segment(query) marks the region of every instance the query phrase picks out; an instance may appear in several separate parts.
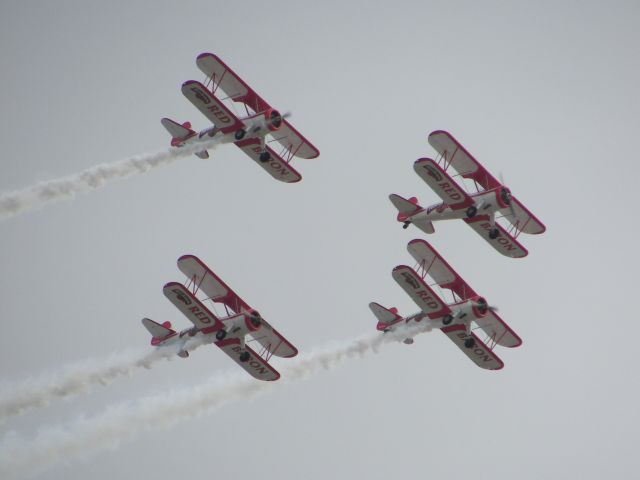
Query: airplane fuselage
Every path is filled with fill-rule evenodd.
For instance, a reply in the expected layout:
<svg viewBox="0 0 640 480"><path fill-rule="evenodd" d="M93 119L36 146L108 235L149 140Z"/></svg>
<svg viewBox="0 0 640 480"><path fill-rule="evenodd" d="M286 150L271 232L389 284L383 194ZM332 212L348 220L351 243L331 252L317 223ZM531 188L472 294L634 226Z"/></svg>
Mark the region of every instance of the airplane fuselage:
<svg viewBox="0 0 640 480"><path fill-rule="evenodd" d="M500 193L500 188L487 191L480 192L470 196L473 200L473 204L466 208L453 209L448 204L443 202L432 205L408 217L406 219L410 221L417 220L422 220L435 221L457 219L471 218L478 215L491 215L507 206L499 197ZM472 207L475 211L474 215L470 215Z"/></svg>

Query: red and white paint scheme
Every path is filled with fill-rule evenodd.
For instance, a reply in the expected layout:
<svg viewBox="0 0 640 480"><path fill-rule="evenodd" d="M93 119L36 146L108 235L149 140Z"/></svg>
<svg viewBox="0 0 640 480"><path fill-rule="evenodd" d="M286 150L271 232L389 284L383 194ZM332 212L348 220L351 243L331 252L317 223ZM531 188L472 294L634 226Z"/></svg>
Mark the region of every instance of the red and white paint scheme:
<svg viewBox="0 0 640 480"><path fill-rule="evenodd" d="M525 257L529 252L516 240L520 233L541 234L547 229L521 202L512 195L510 190L494 177L450 134L444 131L434 131L428 137L429 142L439 154L437 160L422 158L414 162L414 171L433 189L443 202L425 208L421 207L415 197L407 199L392 193L389 198L398 211L397 220L403 223L403 229L413 224L426 233L434 233L433 222L441 220L462 219L503 255L514 258ZM456 176L471 180L475 188L475 192L467 192L462 185L454 180ZM496 221L503 218L509 223L504 226Z"/></svg>
<svg viewBox="0 0 640 480"><path fill-rule="evenodd" d="M493 351L496 345L512 348L520 346L522 342L518 335L500 318L495 309L487 303L486 299L478 295L450 266L427 241L416 239L408 243L408 250L417 263L417 270L405 265L396 266L392 272L393 278L420 308L420 312L404 317L400 316L396 308L387 309L374 301L368 305L378 320L377 329L384 332L392 331L401 325L419 324L423 322L440 329L479 367L490 370L499 370L505 365ZM449 290L454 300L449 304L431 288L436 285L441 289ZM485 337L482 341L476 334L482 331ZM409 338L404 341L408 344L413 343L413 339ZM432 282L427 283L427 276Z"/></svg>
<svg viewBox="0 0 640 480"><path fill-rule="evenodd" d="M294 157L310 159L319 156L319 151L286 120L287 114L282 114L273 108L254 91L216 55L209 53L202 53L197 57L196 64L206 77L205 84L191 79L182 85L182 94L214 125L199 132L192 130L189 121L181 124L165 117L160 121L172 137L171 146L179 147L201 143L206 144L215 137L222 136L221 143L234 143L275 179L287 183L294 183L301 180L301 175L289 164ZM209 157L207 149L195 153L199 157L205 159ZM238 103L244 111L240 116L233 113Z"/></svg>
<svg viewBox="0 0 640 480"><path fill-rule="evenodd" d="M172 329L170 322L158 323L145 317L142 322L152 336L151 345L158 347L174 346L178 349L178 356L185 358L189 356L188 349L188 340L198 335L203 336L204 343L214 343L251 375L257 379L267 381L277 380L281 376L268 362L272 355L287 358L296 356L298 351L295 347L232 290L198 258L192 255L184 255L177 260L178 267L188 280L184 285L177 282L167 283L163 289L164 295L193 323L193 327L185 329L178 333ZM204 304L209 301L215 308L215 304L220 304L225 313L221 317L215 314ZM256 342L260 345L259 354L249 346L249 342Z"/></svg>

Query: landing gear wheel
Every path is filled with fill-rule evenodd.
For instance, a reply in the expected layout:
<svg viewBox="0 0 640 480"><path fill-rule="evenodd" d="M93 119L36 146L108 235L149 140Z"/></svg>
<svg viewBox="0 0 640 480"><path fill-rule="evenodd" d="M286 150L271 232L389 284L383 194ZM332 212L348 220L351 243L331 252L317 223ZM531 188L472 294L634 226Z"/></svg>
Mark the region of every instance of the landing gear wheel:
<svg viewBox="0 0 640 480"><path fill-rule="evenodd" d="M242 363L249 361L251 357L249 353L245 351L239 357L240 362L244 362Z"/></svg>
<svg viewBox="0 0 640 480"><path fill-rule="evenodd" d="M215 336L218 341L220 341L224 339L226 337L227 333L225 330L218 330Z"/></svg>
<svg viewBox="0 0 640 480"><path fill-rule="evenodd" d="M450 314L448 314L444 316L442 320L443 325L449 325L453 320L453 316Z"/></svg>
<svg viewBox="0 0 640 480"><path fill-rule="evenodd" d="M267 151L263 151L265 152L260 153L259 160L263 163L268 162L271 158L271 156L269 152Z"/></svg>
<svg viewBox="0 0 640 480"><path fill-rule="evenodd" d="M466 210L466 214L468 218L472 218L476 216L477 212L477 207L473 206L471 206Z"/></svg>
<svg viewBox="0 0 640 480"><path fill-rule="evenodd" d="M405 221L402 228L405 229L407 229L411 223L410 221Z"/></svg>
<svg viewBox="0 0 640 480"><path fill-rule="evenodd" d="M246 133L246 132L244 129L240 128L235 132L235 136L234 134L236 140L240 140L245 137Z"/></svg>
<svg viewBox="0 0 640 480"><path fill-rule="evenodd" d="M489 231L489 238L491 239L495 239L500 235L500 231L496 228L495 227L490 230Z"/></svg>
<svg viewBox="0 0 640 480"><path fill-rule="evenodd" d="M476 343L474 338L470 337L466 339L465 338L464 344L465 348L470 349L474 347Z"/></svg>

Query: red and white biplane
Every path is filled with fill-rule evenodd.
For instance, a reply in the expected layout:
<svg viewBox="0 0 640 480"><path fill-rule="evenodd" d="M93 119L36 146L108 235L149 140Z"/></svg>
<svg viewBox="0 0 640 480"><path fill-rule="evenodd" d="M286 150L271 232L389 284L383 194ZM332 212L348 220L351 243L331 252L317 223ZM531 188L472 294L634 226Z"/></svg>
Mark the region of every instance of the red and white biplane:
<svg viewBox="0 0 640 480"><path fill-rule="evenodd" d="M182 94L214 125L198 133L192 130L189 121L181 124L167 118L161 120L162 124L172 136L171 145L177 147L210 142L214 136L223 136L220 143L233 142L253 160L277 180L287 183L293 183L301 180L301 175L289 164L294 157L310 159L318 156L320 152L285 119L286 115L282 115L274 109L252 89L216 55L209 53L202 53L197 57L196 64L206 76L205 84L194 80L189 80L182 85ZM243 114L239 116L233 113L236 104L241 104L244 110ZM195 153L199 157L205 159L209 157L207 149Z"/></svg>
<svg viewBox="0 0 640 480"><path fill-rule="evenodd" d="M374 301L368 305L378 320L377 329L384 332L392 331L399 326L410 326L424 322L431 327L440 328L475 364L484 369L495 370L503 368L504 364L493 351L495 346L514 347L521 345L521 339L498 315L495 308L490 306L485 299L477 294L449 265L428 242L420 239L410 241L407 249L417 262L417 270L405 265L399 265L393 269L392 274L394 279L420 308L421 312L401 318L396 308L387 309ZM435 285L451 292L454 300L447 304L431 287ZM478 330L484 332L484 341L475 334ZM404 343L413 344L413 338L407 338ZM427 275L434 283L425 282Z"/></svg>
<svg viewBox="0 0 640 480"><path fill-rule="evenodd" d="M193 327L185 329L178 333L172 329L170 322L158 323L145 317L142 322L152 336L151 345L157 347L172 346L178 349L178 356L185 358L189 356L187 342L197 335L204 336L203 343L214 343L252 376L257 379L268 381L276 380L281 376L268 362L272 355L287 358L294 357L298 352L296 348L230 288L198 258L192 255L184 255L177 260L178 267L188 280L185 285L177 282L167 283L163 289L164 295L193 323ZM221 304L225 312L224 316L217 316L204 304L208 301ZM261 346L259 354L246 344L253 340Z"/></svg>
<svg viewBox="0 0 640 480"><path fill-rule="evenodd" d="M413 224L426 233L434 233L433 222L441 220L462 219L503 255L515 258L525 257L529 252L516 240L520 233L541 234L546 228L519 200L512 195L510 190L488 172L452 135L444 131L434 131L428 137L429 142L439 154L438 159L422 158L414 162L414 170L435 192L444 202L424 208L419 205L415 197L407 199L392 193L389 198L398 211L397 220L403 223L403 229ZM467 192L463 186L455 181L454 176L472 181L476 192ZM502 226L495 220L503 218L511 225Z"/></svg>

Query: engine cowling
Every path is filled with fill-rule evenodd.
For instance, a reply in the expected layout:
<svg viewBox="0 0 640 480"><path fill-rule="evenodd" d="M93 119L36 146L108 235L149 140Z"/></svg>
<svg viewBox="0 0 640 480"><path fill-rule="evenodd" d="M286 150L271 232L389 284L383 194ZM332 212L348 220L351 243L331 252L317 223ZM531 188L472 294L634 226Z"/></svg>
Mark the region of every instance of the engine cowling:
<svg viewBox="0 0 640 480"><path fill-rule="evenodd" d="M282 125L283 119L281 114L277 110L273 109L269 109L264 113L267 126L270 131L275 131L279 130Z"/></svg>
<svg viewBox="0 0 640 480"><path fill-rule="evenodd" d="M456 305L452 310L454 311L454 318L463 321L469 320L469 316L473 318L483 318L488 313L488 305L486 301L483 297L476 297Z"/></svg>
<svg viewBox="0 0 640 480"><path fill-rule="evenodd" d="M511 194L510 190L506 187L502 186L496 191L496 195L497 201L501 208L507 208L511 203Z"/></svg>
<svg viewBox="0 0 640 480"><path fill-rule="evenodd" d="M261 325L262 326L260 314L255 310L254 310L245 316L245 324L248 332L254 332L260 329Z"/></svg>
<svg viewBox="0 0 640 480"><path fill-rule="evenodd" d="M481 297L477 297L476 299L472 300L473 304L473 312L477 318L481 318L487 315L489 308L488 304L485 298Z"/></svg>

